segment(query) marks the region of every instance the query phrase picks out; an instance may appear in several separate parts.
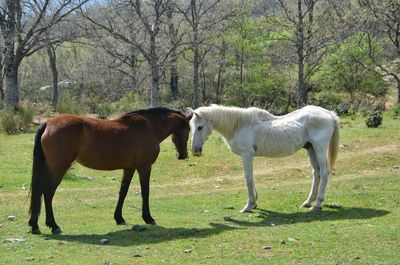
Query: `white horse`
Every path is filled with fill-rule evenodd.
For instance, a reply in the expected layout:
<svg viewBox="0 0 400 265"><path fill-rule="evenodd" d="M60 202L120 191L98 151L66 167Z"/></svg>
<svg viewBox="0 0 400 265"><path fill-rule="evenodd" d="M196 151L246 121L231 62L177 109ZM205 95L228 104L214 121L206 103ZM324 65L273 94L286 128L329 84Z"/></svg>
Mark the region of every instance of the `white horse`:
<svg viewBox="0 0 400 265"><path fill-rule="evenodd" d="M242 158L245 178L248 190L248 202L240 212L250 212L257 207L257 195L253 175L253 156L283 157L290 155L303 147L307 150L312 168L313 179L309 195L301 207L311 207L313 201L318 200L311 210L318 210L322 209L328 177L330 170L334 165L337 156L339 145L339 119L335 113L316 106L308 106L283 116L275 116L264 110L252 107L247 109L214 105L207 107L201 107L195 110L190 109L194 114L190 122L192 133L192 155L201 155L203 145L214 129L223 136L230 150Z"/></svg>

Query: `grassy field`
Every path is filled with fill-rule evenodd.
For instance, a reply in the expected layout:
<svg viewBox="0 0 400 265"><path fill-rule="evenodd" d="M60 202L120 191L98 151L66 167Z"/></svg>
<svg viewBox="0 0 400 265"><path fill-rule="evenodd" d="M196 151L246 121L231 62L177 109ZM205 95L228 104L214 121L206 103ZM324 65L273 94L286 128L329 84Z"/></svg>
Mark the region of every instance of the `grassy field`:
<svg viewBox="0 0 400 265"><path fill-rule="evenodd" d="M203 156L180 161L175 158L175 150L169 139L162 144L160 156L153 167L151 183L150 206L158 225L143 231L132 230L133 225L143 224L141 217L141 199L137 176L135 176L127 197L123 213L128 225L117 226L112 217L118 194L121 172L94 171L75 164L55 194L54 207L56 219L64 234L53 236L44 225L44 214L40 216L41 235L31 235L28 231L28 197L34 134L25 134L12 136L0 135L0 264L350 264L400 264L400 121L385 115L382 129L366 129L363 119L343 119L341 123L341 146L335 174L329 180L325 205L323 212L312 213L298 207L307 197L311 182L311 176L306 151L301 151L291 157L278 159L256 158L254 167L259 198L259 208L248 214L239 213L247 198L240 159L229 151L221 138L215 133L203 148ZM7 243L10 238L27 240L20 243ZM16 221L7 221L9 215L16 215ZM108 239L109 243L101 244L101 239Z"/></svg>

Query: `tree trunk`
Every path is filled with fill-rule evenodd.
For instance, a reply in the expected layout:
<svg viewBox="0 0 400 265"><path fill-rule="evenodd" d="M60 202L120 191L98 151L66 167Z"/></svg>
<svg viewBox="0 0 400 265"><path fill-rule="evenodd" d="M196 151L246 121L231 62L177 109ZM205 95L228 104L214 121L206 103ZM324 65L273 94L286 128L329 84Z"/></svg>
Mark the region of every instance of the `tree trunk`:
<svg viewBox="0 0 400 265"><path fill-rule="evenodd" d="M225 41L223 41L222 46L219 51L220 59L221 60L219 64L217 76L217 83L215 89L215 100L218 105L221 101L221 98L223 93L224 87L224 76L226 66L225 62L226 58L226 52L227 46Z"/></svg>
<svg viewBox="0 0 400 265"><path fill-rule="evenodd" d="M304 48L305 37L304 36L304 17L302 9L302 0L298 0L298 19L297 38L298 38L297 42L298 64L298 96L297 107L300 108L306 105L307 105L308 97L308 89L304 79L304 65L305 61Z"/></svg>
<svg viewBox="0 0 400 265"><path fill-rule="evenodd" d="M193 62L193 72L194 76L193 77L193 108L197 109L200 105L199 92L199 75L200 59L199 50L198 37L198 33L196 30L194 33L193 51L194 55Z"/></svg>
<svg viewBox="0 0 400 265"><path fill-rule="evenodd" d="M18 109L19 98L18 81L18 70L19 66L18 63L14 62L13 58L7 58L5 64L4 75L4 79L3 84L5 88L4 101L4 107L7 109L14 109L14 110Z"/></svg>
<svg viewBox="0 0 400 265"><path fill-rule="evenodd" d="M167 10L168 24L168 28L170 40L171 49L170 58L170 87L172 100L177 100L179 97L178 76L179 78L178 68L178 64L177 60L178 60L177 50L176 45L177 47L177 31L174 24L172 20L173 18L173 7L171 4Z"/></svg>
<svg viewBox="0 0 400 265"><path fill-rule="evenodd" d="M154 31L150 36L150 55L151 81L151 107L158 107L159 105L158 93L159 89L159 66L157 61L156 42L156 37L154 33Z"/></svg>
<svg viewBox="0 0 400 265"><path fill-rule="evenodd" d="M47 48L47 52L49 59L49 65L51 69L52 75L52 86L51 103L53 108L55 109L57 105L58 101L59 94L58 91L58 74L56 62L56 53L55 48L51 45L50 44Z"/></svg>
<svg viewBox="0 0 400 265"><path fill-rule="evenodd" d="M16 20L15 19L18 5L17 1L6 0L6 4L8 12L7 14L7 18L2 28L2 32L4 41L4 76L3 85L5 90L4 93L4 107L8 109L17 109L19 101L18 80L18 70L20 61L17 57L15 51Z"/></svg>
<svg viewBox="0 0 400 265"><path fill-rule="evenodd" d="M400 104L400 79L398 79L400 78L396 79L397 83L397 104Z"/></svg>
<svg viewBox="0 0 400 265"><path fill-rule="evenodd" d="M136 52L134 48L131 49L130 59L129 57L130 62L131 74L131 88L132 90L136 90L137 86L137 59Z"/></svg>

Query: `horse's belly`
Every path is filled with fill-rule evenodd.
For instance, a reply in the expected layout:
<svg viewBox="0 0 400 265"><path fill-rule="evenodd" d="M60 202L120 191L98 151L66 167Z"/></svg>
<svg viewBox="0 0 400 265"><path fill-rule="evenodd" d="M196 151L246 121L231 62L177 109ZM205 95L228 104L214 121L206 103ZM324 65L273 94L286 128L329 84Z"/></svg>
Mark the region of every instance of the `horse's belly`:
<svg viewBox="0 0 400 265"><path fill-rule="evenodd" d="M95 157L86 156L84 157L80 157L78 156L76 160L78 163L86 167L99 170L113 170L127 168L127 162L123 160L116 158L112 158L111 156L103 157L99 156Z"/></svg>
<svg viewBox="0 0 400 265"><path fill-rule="evenodd" d="M298 149L293 146L289 147L275 146L259 146L255 145L254 150L255 148L255 155L258 156L278 157L283 157L291 155L297 151Z"/></svg>

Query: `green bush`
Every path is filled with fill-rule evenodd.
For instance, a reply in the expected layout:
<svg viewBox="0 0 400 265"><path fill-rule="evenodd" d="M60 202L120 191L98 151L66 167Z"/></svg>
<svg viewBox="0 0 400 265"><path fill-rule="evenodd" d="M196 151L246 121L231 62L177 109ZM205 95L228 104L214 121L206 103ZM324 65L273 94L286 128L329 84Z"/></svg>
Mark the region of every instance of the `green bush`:
<svg viewBox="0 0 400 265"><path fill-rule="evenodd" d="M34 113L33 108L29 106L19 106L17 111L15 112L11 110L5 110L0 113L0 123L1 129L5 131L8 134L13 134L21 132L25 132L30 130L33 119Z"/></svg>
<svg viewBox="0 0 400 265"><path fill-rule="evenodd" d="M369 113L366 120L366 124L368 128L376 128L380 126L381 126L383 118L382 113L380 110L376 109L377 110L373 110L370 112Z"/></svg>
<svg viewBox="0 0 400 265"><path fill-rule="evenodd" d="M397 119L400 115L400 103L398 104L397 105L393 107L392 112L393 110L393 115L392 115L394 119Z"/></svg>
<svg viewBox="0 0 400 265"><path fill-rule="evenodd" d="M137 109L141 109L146 107L145 101L141 99L137 92L131 91L129 91L124 94L120 99L117 104L117 108L119 112L126 112Z"/></svg>
<svg viewBox="0 0 400 265"><path fill-rule="evenodd" d="M66 94L67 95L63 95L63 97L59 99L58 103L56 107L56 111L59 113L64 114L82 114L84 111L83 104L78 103L70 96Z"/></svg>

